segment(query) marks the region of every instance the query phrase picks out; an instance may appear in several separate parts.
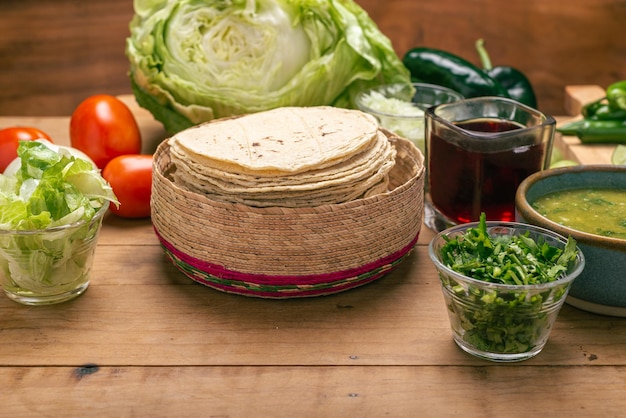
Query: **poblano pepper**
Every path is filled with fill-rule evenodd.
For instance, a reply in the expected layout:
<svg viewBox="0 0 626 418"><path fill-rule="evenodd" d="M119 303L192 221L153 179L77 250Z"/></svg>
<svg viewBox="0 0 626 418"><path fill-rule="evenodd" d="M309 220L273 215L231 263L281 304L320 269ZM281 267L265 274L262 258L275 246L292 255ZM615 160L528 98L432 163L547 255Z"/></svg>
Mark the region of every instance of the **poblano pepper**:
<svg viewBox="0 0 626 418"><path fill-rule="evenodd" d="M493 66L484 44L484 40L480 39L476 41L476 47L483 67L483 71L503 86L506 90L510 98L514 99L533 108L537 108L537 101L535 93L531 83L524 73L514 67L508 66Z"/></svg>
<svg viewBox="0 0 626 418"><path fill-rule="evenodd" d="M447 87L460 93L467 98L486 96L496 96L509 97L507 92L501 84L473 64L463 58L443 50L421 47L415 47L407 52L403 58L403 63L409 70L413 81L429 83Z"/></svg>
<svg viewBox="0 0 626 418"><path fill-rule="evenodd" d="M484 50L480 52L484 70L461 57L446 51L431 48L415 47L407 52L403 59L404 65L409 69L413 81L430 83L440 85L455 90L467 98L486 96L498 96L511 98L532 107L537 107L537 100L531 84L522 72L512 67L501 66L492 67L488 56ZM482 44L483 40L478 41Z"/></svg>

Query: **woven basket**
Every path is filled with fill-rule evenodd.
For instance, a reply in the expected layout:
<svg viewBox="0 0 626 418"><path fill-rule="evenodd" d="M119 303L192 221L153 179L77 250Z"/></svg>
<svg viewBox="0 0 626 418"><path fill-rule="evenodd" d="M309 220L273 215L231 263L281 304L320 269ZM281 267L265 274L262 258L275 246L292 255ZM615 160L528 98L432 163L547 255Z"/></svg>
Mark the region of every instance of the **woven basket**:
<svg viewBox="0 0 626 418"><path fill-rule="evenodd" d="M152 220L155 231L166 254L180 271L197 282L225 292L268 298L289 298L332 294L368 283L381 277L392 270L410 253L417 241L423 218L424 163L422 154L411 142L387 133L397 150L396 164L390 175L390 192L340 204L301 208L286 208L280 207L260 208L214 201L205 196L182 189L171 181L171 172L176 169L170 162L168 140L161 143L155 153L152 198Z"/></svg>

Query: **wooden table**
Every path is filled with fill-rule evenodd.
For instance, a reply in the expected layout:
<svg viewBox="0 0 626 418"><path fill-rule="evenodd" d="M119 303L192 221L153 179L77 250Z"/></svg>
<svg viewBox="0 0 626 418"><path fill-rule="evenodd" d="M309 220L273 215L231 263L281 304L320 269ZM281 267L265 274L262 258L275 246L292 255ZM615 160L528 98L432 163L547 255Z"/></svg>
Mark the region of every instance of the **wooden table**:
<svg viewBox="0 0 626 418"><path fill-rule="evenodd" d="M433 233L424 227L415 252L393 273L367 286L332 296L293 300L265 300L221 293L190 281L167 262L148 220L130 221L107 215L99 242L91 286L84 295L70 302L48 307L27 307L0 296L0 416L224 417L282 416L287 417L336 417L547 416L618 416L626 414L626 319L600 316L564 305L545 349L537 357L517 364L497 364L470 357L454 345L437 276L426 250ZM68 143L68 118L0 117L0 127L19 124L36 126L50 133L58 143ZM146 113L136 113L149 149L165 135Z"/></svg>

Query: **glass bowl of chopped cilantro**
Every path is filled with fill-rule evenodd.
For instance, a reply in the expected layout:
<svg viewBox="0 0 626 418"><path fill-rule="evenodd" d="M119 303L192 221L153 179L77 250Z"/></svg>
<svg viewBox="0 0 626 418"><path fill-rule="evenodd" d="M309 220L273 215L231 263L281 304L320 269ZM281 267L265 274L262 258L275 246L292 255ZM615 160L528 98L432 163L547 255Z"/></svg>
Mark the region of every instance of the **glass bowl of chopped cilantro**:
<svg viewBox="0 0 626 418"><path fill-rule="evenodd" d="M535 356L543 349L572 283L584 268L585 260L574 239L565 237L540 227L514 222L487 222L483 213L479 222L464 224L449 228L435 236L429 246L429 254L438 272L448 313L454 340L461 349L477 357L498 362L522 361Z"/></svg>
<svg viewBox="0 0 626 418"><path fill-rule="evenodd" d="M18 164L11 164L0 176L0 285L10 299L26 305L39 305L59 303L75 298L87 289L96 246L104 215L109 207L109 202L117 202L110 185L101 177L100 172L92 162L76 156L72 149L38 141L22 141L18 147Z"/></svg>

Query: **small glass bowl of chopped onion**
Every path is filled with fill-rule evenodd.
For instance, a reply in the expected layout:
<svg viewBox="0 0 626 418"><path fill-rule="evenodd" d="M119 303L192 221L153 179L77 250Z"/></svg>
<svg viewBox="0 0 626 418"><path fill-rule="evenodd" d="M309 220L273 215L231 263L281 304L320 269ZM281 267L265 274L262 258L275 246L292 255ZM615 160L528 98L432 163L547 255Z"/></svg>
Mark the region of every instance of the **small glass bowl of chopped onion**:
<svg viewBox="0 0 626 418"><path fill-rule="evenodd" d="M457 101L464 99L461 94L445 87L426 83L403 84L388 84L370 88L359 93L355 98L355 103L358 109L376 117L381 127L413 142L423 154L425 153L424 130L424 110L435 105Z"/></svg>
<svg viewBox="0 0 626 418"><path fill-rule="evenodd" d="M517 222L486 222L482 216L481 221L451 227L435 236L429 246L429 255L438 272L454 340L463 351L480 358L497 362L512 362L526 360L539 354L546 344L554 323L565 300L572 283L584 268L585 260L575 241L545 229Z"/></svg>

